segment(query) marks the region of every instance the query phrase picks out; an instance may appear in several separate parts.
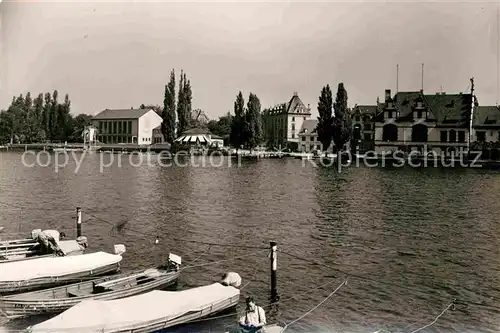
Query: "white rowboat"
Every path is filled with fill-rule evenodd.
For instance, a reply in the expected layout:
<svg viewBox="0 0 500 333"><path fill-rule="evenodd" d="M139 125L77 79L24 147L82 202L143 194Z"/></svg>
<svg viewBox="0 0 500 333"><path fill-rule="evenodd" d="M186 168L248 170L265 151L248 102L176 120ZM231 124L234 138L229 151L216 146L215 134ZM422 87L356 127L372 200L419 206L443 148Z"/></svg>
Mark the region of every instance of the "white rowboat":
<svg viewBox="0 0 500 333"><path fill-rule="evenodd" d="M118 271L120 268L121 255L102 252L86 254L73 256L55 257L43 257L26 260L0 263L0 294L16 293L61 285L79 281L83 278L87 278L93 276L98 276Z"/></svg>

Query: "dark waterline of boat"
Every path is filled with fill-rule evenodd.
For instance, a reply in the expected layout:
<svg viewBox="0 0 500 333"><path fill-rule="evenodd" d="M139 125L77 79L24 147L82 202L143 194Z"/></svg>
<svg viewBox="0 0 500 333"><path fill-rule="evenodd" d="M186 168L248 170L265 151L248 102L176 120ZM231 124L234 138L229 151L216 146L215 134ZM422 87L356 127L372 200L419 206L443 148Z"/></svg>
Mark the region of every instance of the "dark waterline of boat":
<svg viewBox="0 0 500 333"><path fill-rule="evenodd" d="M296 300L283 302L268 312L269 319L290 322L316 305L343 281L346 272L366 278L351 277L347 285L318 309L289 328L290 332L373 332L379 329L402 332L410 332L429 323L454 299L458 300L455 310L446 312L427 332L497 332L500 326L500 250L498 236L500 229L500 206L496 197L500 191L500 172L474 169L357 168L344 168L340 174L329 168L316 168L306 161L291 159L248 161L237 167L222 163L222 167L163 167L158 165L134 167L124 160L120 167L116 163L100 173L99 155L88 155L75 174L76 164L70 158L69 165L54 172L54 166L29 168L22 165L21 153L0 151L0 226L6 227L1 235L17 232L29 233L34 228L61 228L70 236L74 231L75 206L82 206L84 219L83 234L88 237L90 248L112 251L113 244L123 243L128 247L121 267L125 271L147 267L166 260L169 252L182 255L184 266L206 252L196 263L201 264L251 254L255 249L216 247L194 242L241 244L245 246L267 246L271 240L276 240L281 251L322 263L310 264L282 253L278 256L278 288L282 299L297 295ZM261 306L268 306L269 266L267 251L263 250L243 259L198 267L181 272L179 287L184 289L217 281L225 271L236 271L243 277L243 295L253 294ZM223 332L236 320L235 316L187 325L168 332ZM7 330L21 329L42 319L35 318L8 325ZM333 279L327 288L311 290ZM110 222L116 227L92 217L88 213ZM154 243L156 233L160 236L159 245Z"/></svg>

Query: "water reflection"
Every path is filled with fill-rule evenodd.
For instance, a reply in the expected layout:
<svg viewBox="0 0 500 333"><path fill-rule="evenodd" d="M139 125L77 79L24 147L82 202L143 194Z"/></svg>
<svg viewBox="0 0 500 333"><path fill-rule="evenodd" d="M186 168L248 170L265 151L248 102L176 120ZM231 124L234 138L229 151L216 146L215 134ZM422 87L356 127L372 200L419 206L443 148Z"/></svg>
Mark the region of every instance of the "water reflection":
<svg viewBox="0 0 500 333"><path fill-rule="evenodd" d="M25 168L20 165L20 153L0 153L0 222L10 232L20 230L27 232L36 227L62 227L72 231L74 227L74 208L81 204L84 212L84 231L93 249L109 250L114 243L125 243L128 250L123 259L123 270L159 264L171 252L182 255L185 267L193 263L206 265L183 270L179 288L202 285L218 280L225 271L239 272L243 278L242 298L252 293L263 306L269 305L269 261L267 249L270 240L278 241L278 290L283 301L270 317L291 322L316 305L342 282L347 272L350 277L347 285L315 311L290 328L290 332L316 332L320 330L372 332L380 328L396 331L410 331L428 323L455 298L466 304L443 316L433 328L437 332L473 330L487 332L498 331L500 298L499 207L496 196L500 188L500 173L484 171L398 168L388 169L363 167L344 169L340 174L330 168L319 168L291 159L244 162L241 167L192 167L132 166L124 154L121 167L115 164L100 172L98 154L86 158L75 175L74 163L56 173L50 168ZM235 322L235 314L224 318L191 325L195 331L221 330ZM239 247L211 246L198 242L235 244ZM320 263L315 264L287 255L288 253ZM158 233L161 242L155 245L153 240ZM247 246L267 248L261 250L245 248ZM228 260L239 256L248 256L242 259ZM329 285L316 289L329 281ZM62 212L68 215L56 217Z"/></svg>

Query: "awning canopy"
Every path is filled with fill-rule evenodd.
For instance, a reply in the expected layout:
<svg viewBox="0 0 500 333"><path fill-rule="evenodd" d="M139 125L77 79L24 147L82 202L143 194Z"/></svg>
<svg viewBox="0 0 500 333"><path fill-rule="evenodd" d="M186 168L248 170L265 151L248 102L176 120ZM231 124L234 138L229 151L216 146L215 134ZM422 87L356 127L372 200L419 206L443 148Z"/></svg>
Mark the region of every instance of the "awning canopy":
<svg viewBox="0 0 500 333"><path fill-rule="evenodd" d="M187 135L182 135L178 137L175 141L175 142L188 143L210 143L212 142L208 136L204 134L185 134Z"/></svg>

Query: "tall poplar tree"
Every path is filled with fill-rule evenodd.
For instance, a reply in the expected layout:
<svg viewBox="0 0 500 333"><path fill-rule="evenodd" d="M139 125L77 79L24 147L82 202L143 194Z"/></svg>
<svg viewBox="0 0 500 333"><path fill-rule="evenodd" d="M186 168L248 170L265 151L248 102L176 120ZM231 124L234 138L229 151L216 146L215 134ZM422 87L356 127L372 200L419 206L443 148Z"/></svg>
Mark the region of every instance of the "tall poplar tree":
<svg viewBox="0 0 500 333"><path fill-rule="evenodd" d="M252 93L250 93L245 116L246 119L245 124L245 138L246 144L251 150L260 144L262 140L262 129L261 106L260 101L256 95Z"/></svg>
<svg viewBox="0 0 500 333"><path fill-rule="evenodd" d="M185 121L186 117L185 116L185 111L184 84L184 75L182 69L181 71L180 78L178 95L177 112L177 120L178 118L177 127L177 135L179 135L186 130L187 125Z"/></svg>
<svg viewBox="0 0 500 333"><path fill-rule="evenodd" d="M163 119L162 126L162 133L166 141L171 144L174 142L176 136L175 134L176 112L175 89L175 72L172 68L169 84L165 86L164 101L164 106L162 115Z"/></svg>
<svg viewBox="0 0 500 333"><path fill-rule="evenodd" d="M229 139L231 145L237 149L237 151L244 142L245 117L245 104L243 96L241 91L240 91L234 103L234 116L231 123L231 127Z"/></svg>
<svg viewBox="0 0 500 333"><path fill-rule="evenodd" d="M352 131L351 124L351 116L350 118L347 102L348 97L347 92L342 82L337 85L338 87L334 107L335 113L333 119L333 140L338 152L341 153L343 150L345 145L350 139Z"/></svg>
<svg viewBox="0 0 500 333"><path fill-rule="evenodd" d="M317 127L318 139L322 144L325 152L325 156L330 145L332 141L333 135L333 124L332 109L333 107L332 92L329 85L323 87L319 98L318 107L318 112L319 114Z"/></svg>

